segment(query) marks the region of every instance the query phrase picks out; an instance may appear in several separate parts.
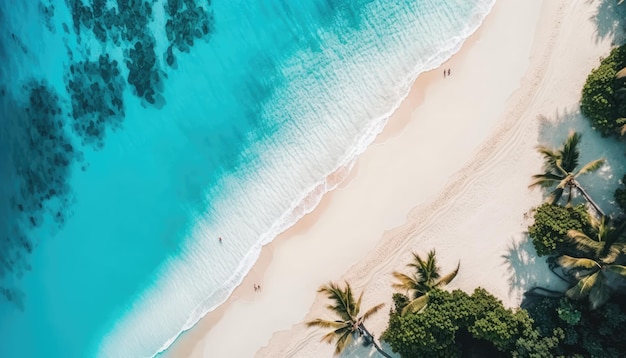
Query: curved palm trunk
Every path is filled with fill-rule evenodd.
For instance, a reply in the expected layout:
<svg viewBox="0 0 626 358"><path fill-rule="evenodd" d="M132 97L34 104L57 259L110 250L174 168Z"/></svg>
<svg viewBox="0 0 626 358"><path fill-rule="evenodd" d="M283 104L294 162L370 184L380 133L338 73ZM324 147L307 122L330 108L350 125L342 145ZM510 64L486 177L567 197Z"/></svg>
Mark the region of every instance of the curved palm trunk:
<svg viewBox="0 0 626 358"><path fill-rule="evenodd" d="M568 193L567 206L571 205L573 194L573 185L568 185Z"/></svg>
<svg viewBox="0 0 626 358"><path fill-rule="evenodd" d="M393 358L388 354L376 343L375 339L372 334L368 331L362 323L359 326L359 327L367 337L373 344L377 351L385 357L388 358Z"/></svg>
<svg viewBox="0 0 626 358"><path fill-rule="evenodd" d="M583 197L590 203L595 210L600 216L600 217L604 217L605 216L603 212L599 207L592 199L588 194L576 180L574 184Z"/></svg>

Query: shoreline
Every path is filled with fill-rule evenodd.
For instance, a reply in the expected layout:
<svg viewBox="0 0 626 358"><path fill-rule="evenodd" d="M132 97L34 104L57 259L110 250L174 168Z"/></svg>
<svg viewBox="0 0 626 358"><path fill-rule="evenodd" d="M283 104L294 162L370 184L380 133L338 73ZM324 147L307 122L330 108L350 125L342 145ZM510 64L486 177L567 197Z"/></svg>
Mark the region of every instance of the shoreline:
<svg viewBox="0 0 626 358"><path fill-rule="evenodd" d="M498 1L480 27L442 67L452 69L452 76L443 80L440 68L421 74L382 132L359 158L349 174L335 190L326 193L316 208L263 248L257 262L225 303L205 316L192 328L181 335L163 355L176 357L213 355L225 352L254 352L260 357L291 356L306 357L331 356L332 346L319 343L320 331L306 330L301 322L324 314L323 300L313 293L322 282L348 280L357 291L365 288L364 305L391 301L390 272L403 266L410 251L424 252L436 247L443 271L448 271L460 258L461 269L457 278L449 287L470 290L478 286L485 287L510 307L519 303L521 290L543 279L539 259L530 257L522 233L527 222L523 215L541 200L541 191L526 191L530 177L542 164L533 149L540 139L538 115L546 115L577 102L577 97L552 93L555 79L566 79L568 91L578 93L588 72L609 45L604 41L597 41L580 57L585 59L559 68L551 61L567 52L565 41L557 41L564 36L576 38L577 31L589 34L589 23L577 30L576 25L589 20L587 15L565 10L576 7L590 10L594 5L569 4L565 1L534 1L532 5ZM515 27L516 19L537 17L529 36L527 27L515 31L530 44L505 38L516 46L528 46L528 57L519 75L502 81L494 67L509 69L494 59L489 69L473 67L468 63L480 64L494 56L486 47L487 38L508 36L496 33L498 25ZM409 179L393 181L383 172L407 174L406 166L428 160L429 153L415 152L415 147L439 152L436 139L454 138L456 153L448 153L444 159L455 160L455 164L434 162L424 171L440 173L440 177L423 181L423 172L413 170ZM484 94L491 90L489 83L498 88L483 107L469 99L468 89ZM448 120L451 114L466 115L468 119L490 117L483 122L439 124L433 119ZM379 334L386 325L386 316L379 314L367 325ZM464 232L483 231L479 236L468 245L454 245L455 240L465 240ZM267 321L273 332L254 330L258 323ZM339 254L322 254L325 245L332 245ZM525 279L517 282L514 274L527 267ZM513 10L514 5L533 8L524 14ZM451 97L460 109L444 108ZM252 284L261 284L263 291L255 294ZM406 146L407 137L419 144ZM491 221L499 223L492 228L485 225ZM513 182L499 185L496 179ZM341 235L343 243L331 239ZM473 76L486 81L479 84ZM380 209L370 209L371 202ZM542 286L554 283L541 281ZM448 86L451 82L461 89Z"/></svg>
<svg viewBox="0 0 626 358"><path fill-rule="evenodd" d="M385 119L386 123L380 132L374 136L374 140L350 163L341 166L320 182L331 188L323 193L317 205L308 211L292 225L278 235L270 242L262 247L259 257L240 283L236 287L226 301L200 318L191 328L185 330L171 343L155 354L155 357L190 357L195 347L206 333L222 319L233 303L240 300L248 303L253 302L256 294L253 287L262 280L264 274L271 262L275 248L290 237L303 234L314 224L330 203L334 192L348 185L352 179L358 175L358 167L361 156L368 151L370 147L383 143L399 134L411 120L411 112L423 103L425 98L424 91L429 85L442 77L441 68L454 58L462 55L463 51L472 46L479 40L484 23L493 11L494 4L489 13L474 32L464 40L458 51L436 68L419 73L405 95ZM299 203L304 205L312 192ZM348 174L340 173L350 167ZM294 208L295 213L301 206Z"/></svg>

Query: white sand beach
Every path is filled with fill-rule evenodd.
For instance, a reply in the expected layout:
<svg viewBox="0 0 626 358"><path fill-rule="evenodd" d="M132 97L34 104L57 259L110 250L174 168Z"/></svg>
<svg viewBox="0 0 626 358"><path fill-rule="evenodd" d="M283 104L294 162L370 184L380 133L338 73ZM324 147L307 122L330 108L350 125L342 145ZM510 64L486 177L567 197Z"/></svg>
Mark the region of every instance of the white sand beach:
<svg viewBox="0 0 626 358"><path fill-rule="evenodd" d="M435 248L444 273L453 269L459 260L461 264L459 275L448 288L472 291L480 285L511 307L519 305L524 291L533 286L557 287L558 283L526 237L530 209L542 203L542 191L527 189L531 175L541 171L542 160L535 150L537 143L561 144L570 129L584 131L581 162L602 155L609 160L589 190L601 205L609 210L612 192L603 190L626 172L623 151L610 149L579 115L578 102L586 76L610 50L613 32L599 33L596 21L599 3L585 0L499 0L480 28L443 67L421 75L383 132L358 160L349 175L337 174L342 185L325 196L317 208L266 247L254 268L225 304L212 312L179 338L163 356L180 357L332 357L333 346L319 342L323 332L305 327L304 321L327 316L324 298L315 291L327 281L349 281L357 291L364 289L364 308L384 301L386 307L368 322L368 328L378 337L386 327L393 292L391 271L403 269L413 251L423 253ZM359 357L376 355L365 348L356 348L343 356ZM451 68L451 76L444 79L441 68ZM261 284L261 292L255 292L252 285Z"/></svg>

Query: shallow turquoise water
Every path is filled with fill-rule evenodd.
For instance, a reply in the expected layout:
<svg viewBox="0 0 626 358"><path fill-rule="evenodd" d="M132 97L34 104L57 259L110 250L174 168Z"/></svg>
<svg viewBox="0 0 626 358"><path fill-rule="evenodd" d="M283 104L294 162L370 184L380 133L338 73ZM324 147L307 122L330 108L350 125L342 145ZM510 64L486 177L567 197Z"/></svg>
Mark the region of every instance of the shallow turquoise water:
<svg viewBox="0 0 626 358"><path fill-rule="evenodd" d="M68 0L26 4L18 1L0 3L0 25L2 29L0 83L1 96L0 171L4 185L0 189L0 234L3 239L0 267L0 357L151 356L168 345L184 329L225 300L257 258L260 248L311 208L329 188L323 179L339 167L347 167L370 143L418 73L436 66L453 54L489 11L494 1L374 0L151 1L149 6L123 8L132 1L93 1L77 16L82 3ZM185 15L197 20L193 44L167 33L167 22L193 5L201 7ZM168 47L176 60L168 66ZM175 16L168 12L168 3L178 9ZM107 25L96 31L98 21Z"/></svg>

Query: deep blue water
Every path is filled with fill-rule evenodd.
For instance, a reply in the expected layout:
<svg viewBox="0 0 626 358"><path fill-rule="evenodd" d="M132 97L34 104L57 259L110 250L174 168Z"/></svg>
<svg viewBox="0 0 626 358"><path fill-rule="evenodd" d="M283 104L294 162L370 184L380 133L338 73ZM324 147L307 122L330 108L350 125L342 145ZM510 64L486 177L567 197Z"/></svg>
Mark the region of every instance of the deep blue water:
<svg viewBox="0 0 626 358"><path fill-rule="evenodd" d="M454 53L490 10L493 0L454 1L416 0L186 0L32 1L7 0L0 3L0 256L0 357L152 356L207 312L223 302L253 264L261 247L313 207L327 189L325 177L340 167L348 167L373 139L418 73L435 67ZM315 198L303 208L303 198Z"/></svg>

